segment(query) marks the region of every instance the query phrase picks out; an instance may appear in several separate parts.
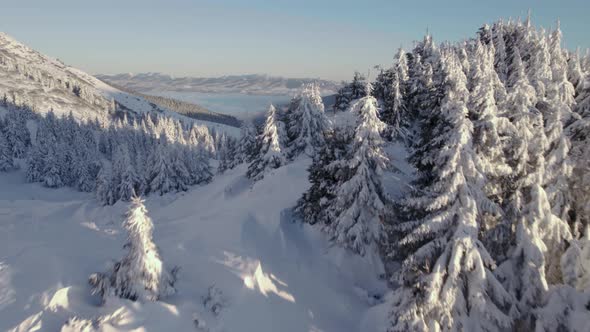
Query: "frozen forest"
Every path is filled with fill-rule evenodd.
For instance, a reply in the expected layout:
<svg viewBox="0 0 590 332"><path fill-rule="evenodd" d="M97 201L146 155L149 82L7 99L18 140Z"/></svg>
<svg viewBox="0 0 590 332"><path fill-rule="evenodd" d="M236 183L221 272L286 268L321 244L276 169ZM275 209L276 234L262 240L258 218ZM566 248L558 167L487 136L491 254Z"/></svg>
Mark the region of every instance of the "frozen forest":
<svg viewBox="0 0 590 332"><path fill-rule="evenodd" d="M358 72L336 92L333 105L324 105L318 83L306 83L286 105L269 105L261 121L241 120L239 132L164 110L136 111L77 81L64 81L0 52L0 69L78 102L106 111L94 115L41 104L31 93L0 87L0 199L0 242L22 241L25 246L18 252L0 244L0 322L0 330L113 331L139 329L152 323L155 330L238 331L279 330L284 319L286 331L589 331L590 312L590 53L565 49L559 23L547 32L526 20L501 20L481 27L471 38L453 43L435 43L436 30L406 50L398 49L390 67L366 76ZM45 245L27 241L35 218L47 218L41 229L71 246L66 249L48 249L56 266L74 260L68 272L48 272L55 293L31 294L41 314L21 309L29 305L19 292L36 282L18 286L18 257ZM21 200L41 207L29 216L16 208Z"/></svg>

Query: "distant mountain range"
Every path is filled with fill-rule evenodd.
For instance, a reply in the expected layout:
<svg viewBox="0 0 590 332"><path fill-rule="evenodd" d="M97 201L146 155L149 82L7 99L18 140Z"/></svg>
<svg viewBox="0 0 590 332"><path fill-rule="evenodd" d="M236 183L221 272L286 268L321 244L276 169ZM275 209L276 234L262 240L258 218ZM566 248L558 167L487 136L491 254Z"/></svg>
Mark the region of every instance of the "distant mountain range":
<svg viewBox="0 0 590 332"><path fill-rule="evenodd" d="M301 85L306 83L315 82L319 84L322 95L334 94L338 89L341 84L333 81L308 78L287 78L256 74L248 75L234 75L211 78L185 77L175 77L159 73L141 73L137 74L97 75L95 76L106 82L115 84L136 91L144 92L157 91L197 92L206 93L236 93L262 95L291 95L295 94Z"/></svg>

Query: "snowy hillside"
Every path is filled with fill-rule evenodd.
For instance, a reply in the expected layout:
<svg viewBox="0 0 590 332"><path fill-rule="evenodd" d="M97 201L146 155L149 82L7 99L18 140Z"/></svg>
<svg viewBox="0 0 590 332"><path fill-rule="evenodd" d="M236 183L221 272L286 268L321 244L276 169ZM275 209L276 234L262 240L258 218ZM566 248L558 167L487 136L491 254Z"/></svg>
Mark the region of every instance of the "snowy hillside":
<svg viewBox="0 0 590 332"><path fill-rule="evenodd" d="M155 196L147 200L147 207L155 225L155 239L167 264L180 266L178 294L161 302L144 304L112 299L103 307L99 306L99 299L90 295L87 279L92 272L103 270L108 262L121 256L125 234L121 229L122 215L127 205L121 202L111 207L100 207L91 195L75 192L68 189L47 189L35 184L26 184L23 172L0 174L0 295L0 330L31 331L58 331L70 317L90 319L100 316L109 317L103 331L129 331L142 327L147 331L173 330L195 331L194 318L204 321L211 331L372 331L359 326L372 301L367 294L383 294L384 286L359 259L329 244L308 226L292 222L285 208L293 205L308 185L306 168L310 162L304 159L278 170L253 186L244 176L245 167L239 167L216 179L214 183L179 195ZM202 304L210 286L214 286L222 292L220 313L216 316Z"/></svg>
<svg viewBox="0 0 590 332"><path fill-rule="evenodd" d="M210 78L184 77L173 77L168 75L157 73L141 73L137 74L97 75L102 80L122 86L139 92L162 91L196 92L215 93L236 93L266 95L294 95L302 85L311 82L317 82L320 86L322 95L327 95L335 93L340 85L336 82L318 79L304 78L292 78L276 77L265 75L234 75Z"/></svg>
<svg viewBox="0 0 590 332"><path fill-rule="evenodd" d="M154 112L178 118L183 118L187 121L208 125L220 130L226 130L232 134L237 134L236 129L225 125L187 118L170 111L136 95L119 90L84 72L66 65L59 61L46 56L20 43L4 33L0 33L0 98L6 97L10 103L18 105L25 105L32 108L36 113L45 114L51 109L58 115L66 115L72 111L75 118L84 120L105 119L109 116L109 112L118 111L134 114L140 114L148 112Z"/></svg>

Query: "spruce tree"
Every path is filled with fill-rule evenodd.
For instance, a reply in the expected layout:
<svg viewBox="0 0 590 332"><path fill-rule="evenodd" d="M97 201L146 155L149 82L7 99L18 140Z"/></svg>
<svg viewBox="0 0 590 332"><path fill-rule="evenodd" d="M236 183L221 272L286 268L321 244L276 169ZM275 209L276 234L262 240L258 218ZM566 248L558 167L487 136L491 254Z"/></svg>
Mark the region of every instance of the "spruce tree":
<svg viewBox="0 0 590 332"><path fill-rule="evenodd" d="M139 185L139 178L137 175L130 157L128 148L126 144L123 144L118 147L113 160L115 175L117 185L116 189L118 198L123 201L130 201L134 196L135 198Z"/></svg>
<svg viewBox="0 0 590 332"><path fill-rule="evenodd" d="M14 158L24 158L27 150L31 144L30 137L30 133L26 123L27 120L23 111L13 109L6 114L6 126L4 131Z"/></svg>
<svg viewBox="0 0 590 332"><path fill-rule="evenodd" d="M334 219L336 211L329 208L333 205L336 198L336 189L339 184L346 179L348 172L346 157L347 151L353 135L348 130L340 129L336 129L327 139L326 144L314 157L312 165L308 169L311 186L299 199L294 211L301 217L304 222L311 224L329 225Z"/></svg>
<svg viewBox="0 0 590 332"><path fill-rule="evenodd" d="M98 294L104 299L109 296L116 296L134 301L157 301L176 292L175 285L177 267L168 272L162 261L158 250L152 239L153 224L141 199L135 197L132 201L123 224L128 233L127 243L124 247L129 251L121 261L117 262L107 274L97 273L90 275L89 282L92 287L92 294Z"/></svg>
<svg viewBox="0 0 590 332"><path fill-rule="evenodd" d="M254 152L256 145L256 130L253 124L248 122L244 122L241 127L241 135L239 143L238 151L239 159L240 163L245 162L251 162Z"/></svg>
<svg viewBox="0 0 590 332"><path fill-rule="evenodd" d="M280 143L281 139L279 136L279 126L277 118L276 109L273 105L270 105L266 117L266 119L262 133L257 136L256 149L257 150L253 159L248 168L247 177L256 181L263 178L268 169L275 169L285 164L286 160L284 153L284 147L282 147Z"/></svg>
<svg viewBox="0 0 590 332"><path fill-rule="evenodd" d="M12 152L8 144L8 140L6 138L4 133L0 132L0 172L4 172L9 171L15 169L15 165Z"/></svg>
<svg viewBox="0 0 590 332"><path fill-rule="evenodd" d="M466 80L456 55L452 51L444 55L445 95L440 108L441 118L436 131L439 135L436 140L443 142L445 148L429 150L425 157L431 159L435 171L434 178L420 182L415 195L404 202L403 206L411 218L398 227L408 233L399 243L409 254L402 263L400 287L394 292L391 331L469 330L474 331L493 331L510 328L511 320L505 309L510 304L511 298L493 274L494 261L478 238L483 214L497 212L497 208L486 196L482 187L486 179L473 147L473 125L468 118Z"/></svg>
<svg viewBox="0 0 590 332"><path fill-rule="evenodd" d="M385 91L383 103L383 110L381 113L381 119L390 126L389 135L390 139L397 138L405 138L407 135L406 131L407 131L409 125L408 120L408 116L406 113L406 104L404 88L408 79L408 65L405 51L399 49L395 65L392 72L390 84Z"/></svg>
<svg viewBox="0 0 590 332"><path fill-rule="evenodd" d="M582 229L590 223L590 204L587 203L590 196L590 163L588 163L590 157L590 76L586 76L584 86L577 99L577 104L574 109L575 113L574 119L567 129L572 145L570 152L570 156L572 163L572 174L570 180L573 214L572 218L574 233L578 235L582 233Z"/></svg>
<svg viewBox="0 0 590 332"><path fill-rule="evenodd" d="M99 202L104 205L112 205L116 203L119 199L115 180L114 178L111 164L104 161L97 176L96 189L96 197Z"/></svg>
<svg viewBox="0 0 590 332"><path fill-rule="evenodd" d="M359 100L351 106L351 112L358 117L353 138L345 157L346 177L333 189L334 201L328 209L334 213L334 219L324 226L325 231L330 235L333 240L347 248L361 255L375 255L383 235L381 221L387 200L381 182L382 172L389 160L382 150L383 141L380 133L387 127L378 117L377 100L369 95Z"/></svg>
<svg viewBox="0 0 590 332"><path fill-rule="evenodd" d="M291 104L286 115L286 129L288 137L288 153L290 158L296 158L299 154L304 153L308 156L313 157L317 151L325 144L325 136L330 129L330 123L324 112L324 106L321 97L318 84L312 83L303 86L301 91Z"/></svg>
<svg viewBox="0 0 590 332"><path fill-rule="evenodd" d="M171 151L172 147L168 144L168 140L166 134L162 134L159 139L150 156L149 163L148 177L149 191L151 193L157 193L160 195L170 192L176 188L176 183L174 182L174 178L172 166Z"/></svg>

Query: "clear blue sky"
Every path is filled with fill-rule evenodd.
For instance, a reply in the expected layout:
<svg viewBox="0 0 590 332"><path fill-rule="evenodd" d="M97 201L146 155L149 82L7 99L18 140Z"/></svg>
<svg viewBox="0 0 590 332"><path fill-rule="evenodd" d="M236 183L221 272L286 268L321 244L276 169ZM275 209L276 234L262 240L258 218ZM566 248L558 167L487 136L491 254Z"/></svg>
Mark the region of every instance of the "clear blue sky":
<svg viewBox="0 0 590 332"><path fill-rule="evenodd" d="M165 1L141 0L103 0L97 1L75 0L0 0L0 30L38 50L91 73L161 72L179 76L213 76L229 74L262 73L294 77L318 77L337 80L348 79L354 70L365 71L377 64L390 64L394 52L401 45L410 49L414 40L420 39L428 27L437 41L457 40L473 36L478 27L499 18L524 17L530 7L534 24L550 28L560 18L567 48L590 48L590 0L484 1L376 0L273 0L228 1L170 0Z"/></svg>

